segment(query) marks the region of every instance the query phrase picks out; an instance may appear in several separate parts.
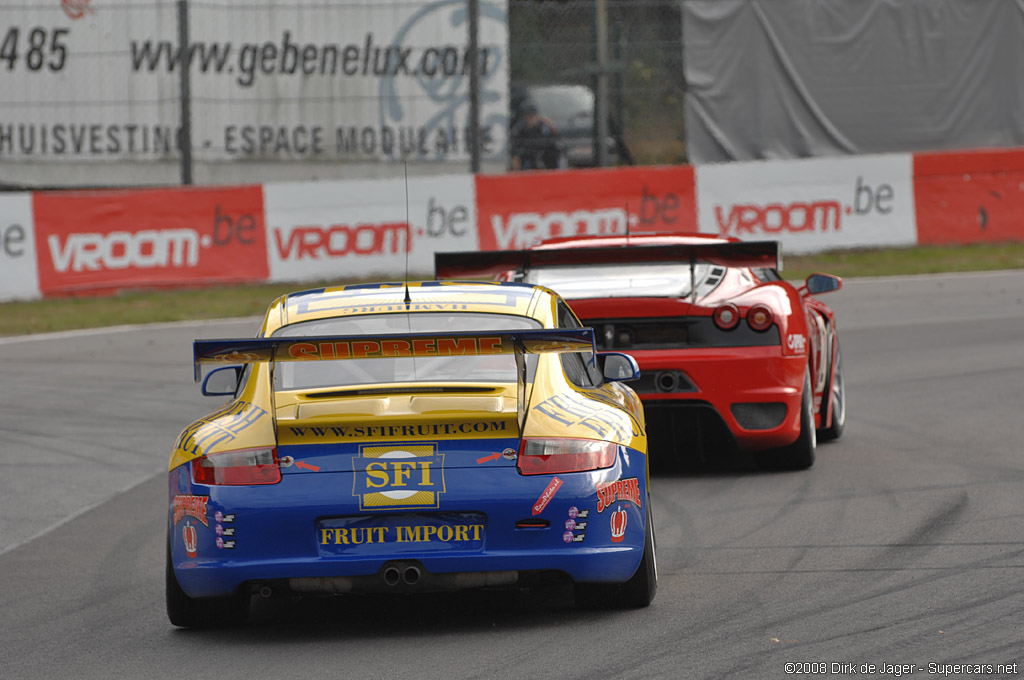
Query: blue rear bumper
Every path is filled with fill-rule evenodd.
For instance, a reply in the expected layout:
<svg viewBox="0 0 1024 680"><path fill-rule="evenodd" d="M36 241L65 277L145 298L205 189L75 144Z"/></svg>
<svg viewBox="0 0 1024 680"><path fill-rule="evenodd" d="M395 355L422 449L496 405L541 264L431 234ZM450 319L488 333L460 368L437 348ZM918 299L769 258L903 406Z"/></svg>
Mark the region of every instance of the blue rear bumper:
<svg viewBox="0 0 1024 680"><path fill-rule="evenodd" d="M393 507L369 506L360 491L358 473L323 464L315 473L306 468L289 467L278 484L259 486L209 486L191 482L190 463L169 472L169 531L173 568L183 591L191 597L229 595L251 584L292 579L325 579L379 575L389 562L415 563L430 574L559 571L579 582L626 582L642 560L648 497L645 455L621 446L615 466L599 471L520 476L512 459L483 460L488 451L501 451L501 442L477 443L477 450L449 454L443 475L429 478L438 493L419 507L396 499ZM289 449L286 454L315 461L312 451Z"/></svg>

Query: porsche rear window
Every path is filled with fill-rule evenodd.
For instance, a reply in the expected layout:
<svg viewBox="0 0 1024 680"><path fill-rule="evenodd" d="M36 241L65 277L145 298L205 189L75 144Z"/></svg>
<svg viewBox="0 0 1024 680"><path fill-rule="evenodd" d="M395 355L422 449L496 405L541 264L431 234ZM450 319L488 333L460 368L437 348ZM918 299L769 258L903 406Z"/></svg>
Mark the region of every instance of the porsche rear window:
<svg viewBox="0 0 1024 680"><path fill-rule="evenodd" d="M339 361L279 362L275 364L275 390L296 390L323 387L382 384L399 382L516 382L515 360L513 355L492 355L487 356L429 357L406 357L382 359L355 359ZM417 313L352 316L317 320L284 326L274 333L274 337L295 337L325 335L380 335L406 333L446 333L466 331L517 330L541 328L540 323L533 319L519 316L480 313L444 314ZM528 355L526 360L533 361L533 355Z"/></svg>
<svg viewBox="0 0 1024 680"><path fill-rule="evenodd" d="M525 282L544 286L552 289L567 299L605 298L614 297L685 297L691 295L691 275L689 265L674 263L639 263L616 265L599 265L552 267L539 267L528 270L525 275ZM698 296L706 295L719 283L727 268L707 263L697 263L693 277L696 282Z"/></svg>

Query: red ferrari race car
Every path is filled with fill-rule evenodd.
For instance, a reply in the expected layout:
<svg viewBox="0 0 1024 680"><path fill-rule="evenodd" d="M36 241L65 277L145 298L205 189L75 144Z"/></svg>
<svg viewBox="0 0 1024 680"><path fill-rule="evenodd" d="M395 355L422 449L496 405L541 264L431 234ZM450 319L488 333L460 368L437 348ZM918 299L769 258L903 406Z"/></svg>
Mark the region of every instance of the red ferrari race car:
<svg viewBox="0 0 1024 680"><path fill-rule="evenodd" d="M777 241L746 242L712 236L644 235L554 239L523 251L439 253L434 258L437 278L493 278L545 285L563 296L583 323L594 328L599 349L631 353L641 368L641 379L633 385L645 406L652 463L722 463L740 451L766 469L803 469L813 465L818 440L837 439L844 430L846 407L842 360L833 311L813 296L841 289L841 278L813 273L798 289L780 277L781 255Z"/></svg>

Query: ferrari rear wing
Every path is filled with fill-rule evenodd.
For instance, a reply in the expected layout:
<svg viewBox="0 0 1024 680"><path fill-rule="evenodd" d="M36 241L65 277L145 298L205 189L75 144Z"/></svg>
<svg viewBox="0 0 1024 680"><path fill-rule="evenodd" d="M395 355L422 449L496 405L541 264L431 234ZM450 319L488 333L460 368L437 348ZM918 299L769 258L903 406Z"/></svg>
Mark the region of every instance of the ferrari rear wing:
<svg viewBox="0 0 1024 680"><path fill-rule="evenodd" d="M196 383L201 379L201 364L234 364L279 361L303 361L414 357L447 357L477 355L596 352L592 328L562 330L554 329L446 333L425 333L374 335L225 339L202 339L194 341L194 372Z"/></svg>
<svg viewBox="0 0 1024 680"><path fill-rule="evenodd" d="M435 275L437 279L489 279L506 271L524 271L535 267L654 262L675 262L691 265L699 261L707 261L724 266L745 267L771 267L782 270L781 252L778 241L744 241L700 244L652 244L621 246L580 247L576 248L490 251L476 252L435 252Z"/></svg>

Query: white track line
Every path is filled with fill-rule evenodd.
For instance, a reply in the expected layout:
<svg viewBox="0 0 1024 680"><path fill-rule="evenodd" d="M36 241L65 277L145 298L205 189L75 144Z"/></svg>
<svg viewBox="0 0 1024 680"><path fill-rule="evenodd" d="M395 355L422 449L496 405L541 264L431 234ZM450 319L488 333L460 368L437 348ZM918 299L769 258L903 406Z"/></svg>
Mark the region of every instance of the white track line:
<svg viewBox="0 0 1024 680"><path fill-rule="evenodd" d="M44 528L32 535L20 541L8 546L0 546L0 556L38 539L94 509L117 498L122 495L160 475L167 473L159 472L130 483L113 493L95 502L77 510L67 516Z"/></svg>
<svg viewBox="0 0 1024 680"><path fill-rule="evenodd" d="M0 337L0 345L4 345L52 340L71 339L82 337L143 330L189 326L202 326L251 321L258 324L262 317L246 317L168 322L100 327L21 336Z"/></svg>

